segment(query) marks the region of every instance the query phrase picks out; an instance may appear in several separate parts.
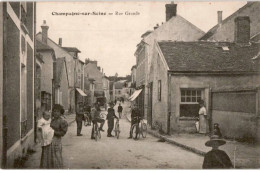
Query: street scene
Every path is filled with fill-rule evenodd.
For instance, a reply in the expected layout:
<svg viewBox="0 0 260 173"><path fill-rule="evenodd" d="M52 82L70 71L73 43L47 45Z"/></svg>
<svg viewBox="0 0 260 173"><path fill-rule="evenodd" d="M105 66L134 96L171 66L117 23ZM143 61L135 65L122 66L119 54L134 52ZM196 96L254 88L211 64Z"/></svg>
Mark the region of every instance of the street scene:
<svg viewBox="0 0 260 173"><path fill-rule="evenodd" d="M260 169L260 11L260 1L193 2L172 1L164 2L160 1L88 2L0 2L0 161L1 169Z"/></svg>

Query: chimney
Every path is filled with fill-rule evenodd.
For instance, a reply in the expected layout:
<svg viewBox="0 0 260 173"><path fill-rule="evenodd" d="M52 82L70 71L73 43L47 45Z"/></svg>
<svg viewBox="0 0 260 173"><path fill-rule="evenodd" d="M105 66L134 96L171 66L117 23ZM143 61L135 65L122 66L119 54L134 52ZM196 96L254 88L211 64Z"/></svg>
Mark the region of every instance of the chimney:
<svg viewBox="0 0 260 173"><path fill-rule="evenodd" d="M218 12L218 24L221 24L222 22L222 11L218 11L217 14Z"/></svg>
<svg viewBox="0 0 260 173"><path fill-rule="evenodd" d="M157 24L154 28L155 31L159 26L159 24Z"/></svg>
<svg viewBox="0 0 260 173"><path fill-rule="evenodd" d="M100 72L100 67L99 66L97 67Z"/></svg>
<svg viewBox="0 0 260 173"><path fill-rule="evenodd" d="M62 38L59 38L59 46L62 47Z"/></svg>
<svg viewBox="0 0 260 173"><path fill-rule="evenodd" d="M249 43L250 37L250 20L249 16L237 16L239 17L235 18L235 31L234 40L236 43L240 43L244 44Z"/></svg>
<svg viewBox="0 0 260 173"><path fill-rule="evenodd" d="M174 4L174 2L171 2L171 4L167 4L165 5L166 9L166 21L170 20L172 17L176 16L177 12L177 4Z"/></svg>
<svg viewBox="0 0 260 173"><path fill-rule="evenodd" d="M42 26L41 24L42 32L42 42L46 44L47 44L48 35L48 31L49 27L46 23L46 20L44 20Z"/></svg>
<svg viewBox="0 0 260 173"><path fill-rule="evenodd" d="M85 60L85 64L87 65L90 61L87 57Z"/></svg>

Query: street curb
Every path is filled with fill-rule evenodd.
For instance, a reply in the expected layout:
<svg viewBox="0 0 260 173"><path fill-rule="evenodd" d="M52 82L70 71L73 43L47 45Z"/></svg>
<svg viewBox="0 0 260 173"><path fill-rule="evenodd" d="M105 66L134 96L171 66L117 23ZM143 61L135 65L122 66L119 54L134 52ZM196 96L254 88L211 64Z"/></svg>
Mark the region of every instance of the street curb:
<svg viewBox="0 0 260 173"><path fill-rule="evenodd" d="M175 141L171 139L169 139L165 136L159 134L150 130L149 128L147 131L147 132L152 135L158 138L164 139L166 141L172 144L182 148L188 151L190 151L201 156L203 156L207 153L202 151L201 151L195 148L191 147L188 146ZM127 120L130 122L130 120L127 115L125 115Z"/></svg>

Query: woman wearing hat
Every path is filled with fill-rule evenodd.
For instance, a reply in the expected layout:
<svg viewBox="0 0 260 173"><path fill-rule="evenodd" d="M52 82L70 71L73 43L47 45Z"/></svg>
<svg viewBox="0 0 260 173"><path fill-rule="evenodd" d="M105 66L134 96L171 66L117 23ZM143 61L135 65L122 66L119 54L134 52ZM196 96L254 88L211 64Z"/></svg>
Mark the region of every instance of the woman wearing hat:
<svg viewBox="0 0 260 173"><path fill-rule="evenodd" d="M217 134L213 134L215 135L212 135L210 140L205 143L206 146L211 147L212 147L212 150L205 154L207 155L204 156L204 160L202 168L205 169L228 169L233 168L232 162L231 161L229 157L226 153L225 151L217 149L219 148L219 146L226 144L225 140L221 139Z"/></svg>

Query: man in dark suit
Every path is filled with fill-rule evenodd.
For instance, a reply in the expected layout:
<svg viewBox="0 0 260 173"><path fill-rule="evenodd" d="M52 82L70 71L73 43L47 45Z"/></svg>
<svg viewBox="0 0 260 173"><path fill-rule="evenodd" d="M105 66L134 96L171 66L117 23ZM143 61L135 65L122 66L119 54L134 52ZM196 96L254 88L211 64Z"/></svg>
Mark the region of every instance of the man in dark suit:
<svg viewBox="0 0 260 173"><path fill-rule="evenodd" d="M82 128L82 124L84 119L84 116L83 105L81 104L80 103L76 112L76 116L77 130L77 136L82 136L81 132Z"/></svg>

